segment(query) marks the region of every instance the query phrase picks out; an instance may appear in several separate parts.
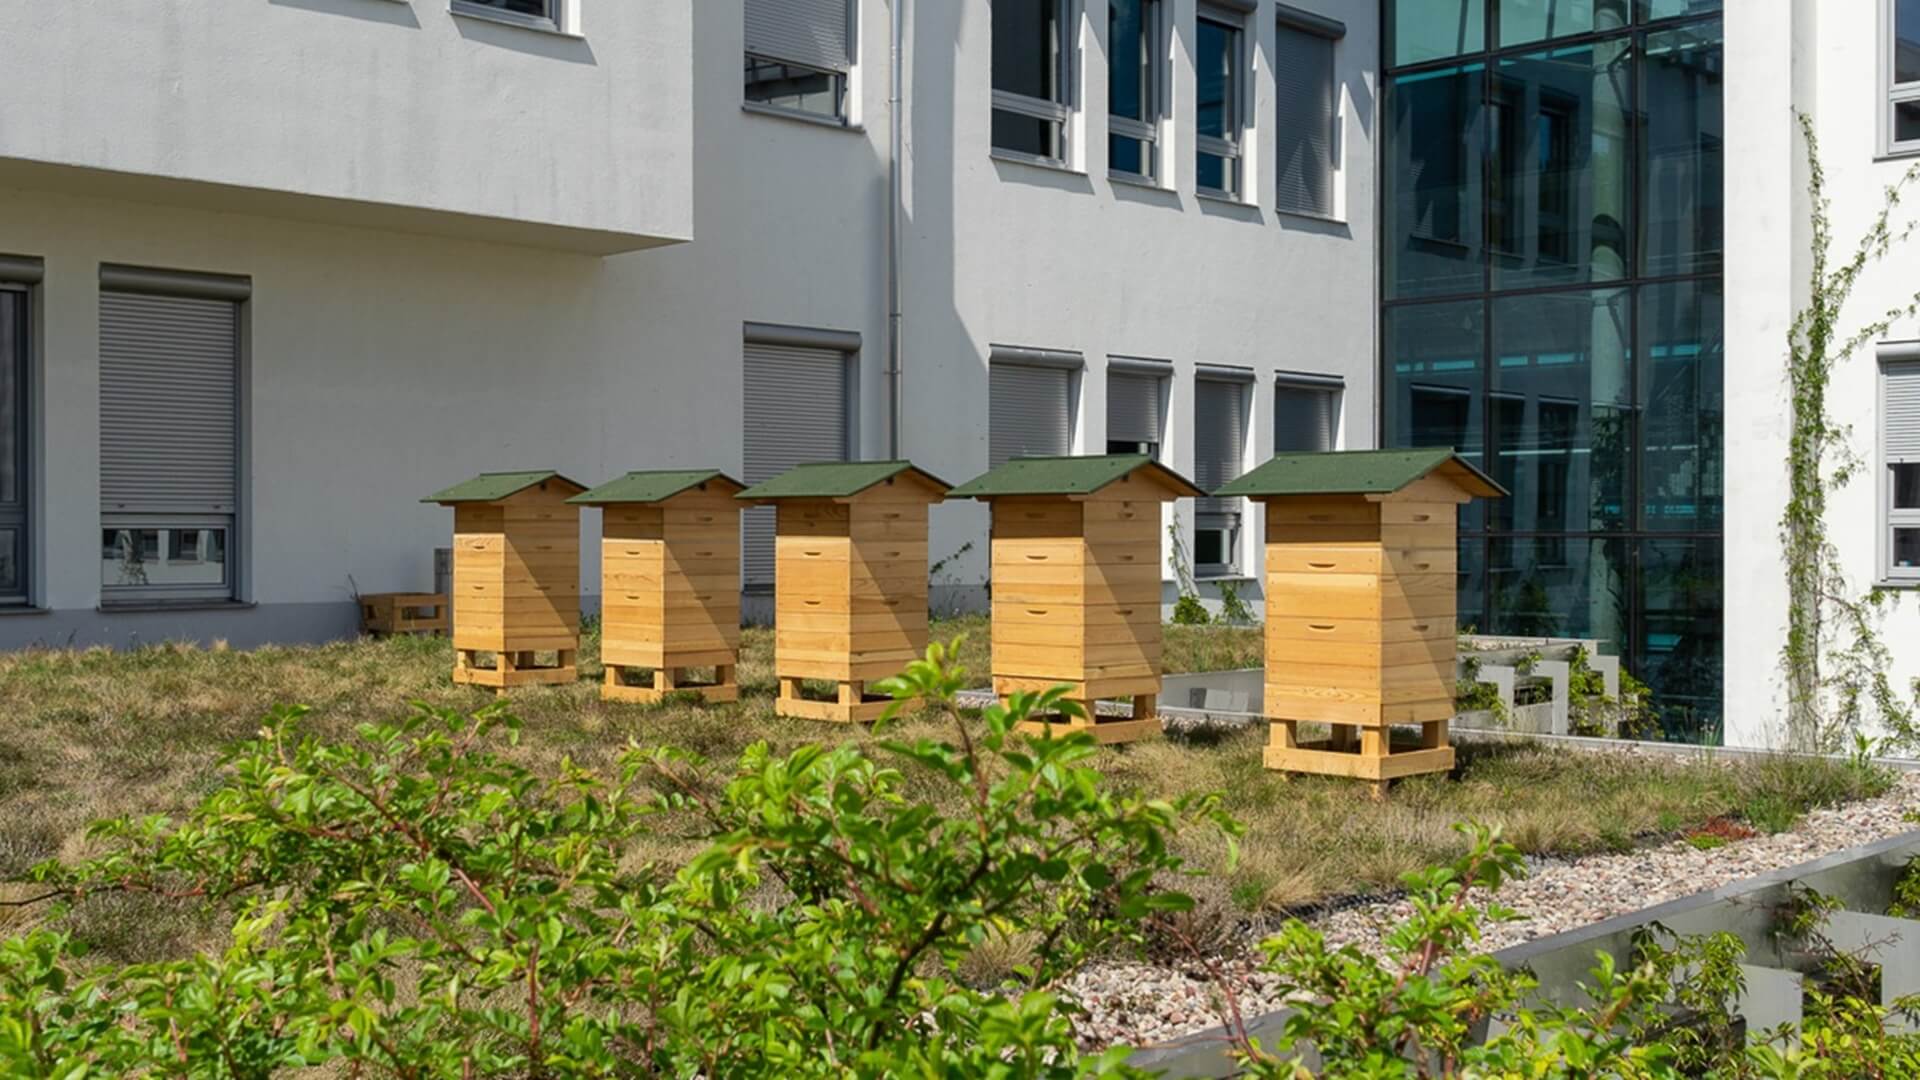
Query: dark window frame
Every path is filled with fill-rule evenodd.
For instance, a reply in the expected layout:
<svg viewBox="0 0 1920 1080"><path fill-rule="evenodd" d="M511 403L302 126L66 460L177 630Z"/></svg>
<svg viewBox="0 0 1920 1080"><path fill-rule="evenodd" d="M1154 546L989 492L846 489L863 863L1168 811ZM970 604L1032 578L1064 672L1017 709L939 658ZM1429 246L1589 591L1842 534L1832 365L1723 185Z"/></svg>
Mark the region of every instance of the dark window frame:
<svg viewBox="0 0 1920 1080"><path fill-rule="evenodd" d="M995 143L990 129L989 141L993 155L1055 167L1070 167L1072 160L1072 127L1077 101L1076 89L1078 66L1077 46L1078 0L1035 0L1052 8L1054 39L1043 46L1050 52L1053 86L1051 97L1041 98L999 89L993 85L997 80L996 58L990 56L989 67L992 112L1047 124L1051 153L1036 153Z"/></svg>
<svg viewBox="0 0 1920 1080"><path fill-rule="evenodd" d="M0 528L12 531L15 537L13 554L19 588L8 588L0 582L0 607L22 607L30 605L32 599L34 460L32 453L32 362L34 338L32 287L24 283L0 280L0 296L7 297L17 308L14 340L6 345L13 366L15 430L11 434L17 471L15 501L0 503Z"/></svg>

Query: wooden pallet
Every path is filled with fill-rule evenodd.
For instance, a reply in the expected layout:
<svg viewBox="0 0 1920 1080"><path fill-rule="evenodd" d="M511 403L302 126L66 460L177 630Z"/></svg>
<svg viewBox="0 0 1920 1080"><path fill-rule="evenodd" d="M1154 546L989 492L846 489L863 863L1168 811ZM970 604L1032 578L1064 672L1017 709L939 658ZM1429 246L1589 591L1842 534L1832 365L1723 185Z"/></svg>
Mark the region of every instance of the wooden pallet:
<svg viewBox="0 0 1920 1080"><path fill-rule="evenodd" d="M658 667L652 668L607 664L602 692L603 700L651 704L659 702L677 694L697 694L707 704L737 702L740 694L733 665L717 665L715 679L712 683L694 683L687 680L687 667Z"/></svg>
<svg viewBox="0 0 1920 1080"><path fill-rule="evenodd" d="M1395 749L1390 727L1332 724L1328 739L1305 743L1299 739L1299 721L1275 720L1270 724L1270 741L1262 758L1267 769L1367 780L1374 798L1384 798L1392 780L1415 775L1451 771L1455 765L1455 752L1449 741L1449 719L1421 721L1419 745Z"/></svg>
<svg viewBox="0 0 1920 1080"><path fill-rule="evenodd" d="M450 627L447 596L443 594L392 593L359 596L362 632L370 636L417 635L446 636Z"/></svg>
<svg viewBox="0 0 1920 1080"><path fill-rule="evenodd" d="M476 661L480 650L456 649L455 667L452 678L455 683L490 687L501 690L522 686L571 684L577 680L576 651L571 649L557 651L557 662L549 666L536 666L533 652L504 651L496 653L495 667L482 667Z"/></svg>
<svg viewBox="0 0 1920 1080"><path fill-rule="evenodd" d="M776 714L784 717L840 723L871 723L879 720L894 703L894 698L867 695L864 681L838 681L835 696L830 700L804 696L801 678L784 676L779 679L780 690L776 705Z"/></svg>

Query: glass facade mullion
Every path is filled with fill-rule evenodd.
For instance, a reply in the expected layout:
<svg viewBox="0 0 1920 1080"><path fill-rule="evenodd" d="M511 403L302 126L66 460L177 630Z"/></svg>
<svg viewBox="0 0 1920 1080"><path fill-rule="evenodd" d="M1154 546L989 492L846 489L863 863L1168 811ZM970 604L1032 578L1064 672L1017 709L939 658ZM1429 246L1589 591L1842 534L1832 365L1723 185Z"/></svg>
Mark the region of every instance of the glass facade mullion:
<svg viewBox="0 0 1920 1080"><path fill-rule="evenodd" d="M1719 733L1723 355L1721 317L1722 53L1717 0L1389 0L1382 187L1382 444L1452 446L1503 483L1510 497L1462 511L1460 623L1490 632L1595 639L1651 684L1672 738L1711 739Z"/></svg>

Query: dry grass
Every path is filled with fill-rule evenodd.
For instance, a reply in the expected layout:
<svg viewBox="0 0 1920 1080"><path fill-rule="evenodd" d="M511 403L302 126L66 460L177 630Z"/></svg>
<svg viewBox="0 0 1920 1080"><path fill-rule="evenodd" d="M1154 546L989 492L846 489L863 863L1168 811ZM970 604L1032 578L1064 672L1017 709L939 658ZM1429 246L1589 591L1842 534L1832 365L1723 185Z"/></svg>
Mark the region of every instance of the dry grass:
<svg viewBox="0 0 1920 1080"><path fill-rule="evenodd" d="M1102 765L1116 784L1156 794L1219 790L1248 829L1239 869L1215 881L1198 882L1204 909L1223 922L1341 894L1391 887L1403 873L1448 857L1459 848L1452 824L1469 818L1499 823L1529 853L1570 853L1623 847L1648 834L1679 834L1726 815L1773 826L1812 805L1866 795L1874 780L1845 766L1779 762L1723 766L1508 747L1467 747L1457 776L1407 781L1386 804L1373 804L1356 785L1315 778L1284 779L1261 769L1262 732L1194 742L1161 741L1104 751ZM241 652L160 646L132 652L29 652L0 657L0 698L9 708L0 732L0 878L16 875L40 859L84 855L86 823L104 816L182 812L217 782L221 749L254 733L260 716L275 703L306 703L319 733L345 739L360 722L393 717L412 700L474 709L492 699L483 691L452 685L446 641L401 640ZM597 698L598 661L591 637L582 653L582 684L517 693L512 701L526 728L516 757L535 769L551 769L563 755L589 766L609 767L628 742L680 745L723 760L757 739L785 749L810 741L872 738L867 732L775 718L770 634L749 632L740 672L746 699L728 708L610 706ZM187 919L120 900L92 903L73 914L72 925L106 955L130 958L170 951L196 932ZM1170 628L1167 665L1174 671L1257 665L1259 630ZM940 633L971 632L963 658L975 673L987 670L983 620L944 622ZM654 855L685 855L699 842L691 836L660 836ZM897 734L936 733L938 720L915 717ZM1192 857L1213 865L1220 851L1195 839Z"/></svg>

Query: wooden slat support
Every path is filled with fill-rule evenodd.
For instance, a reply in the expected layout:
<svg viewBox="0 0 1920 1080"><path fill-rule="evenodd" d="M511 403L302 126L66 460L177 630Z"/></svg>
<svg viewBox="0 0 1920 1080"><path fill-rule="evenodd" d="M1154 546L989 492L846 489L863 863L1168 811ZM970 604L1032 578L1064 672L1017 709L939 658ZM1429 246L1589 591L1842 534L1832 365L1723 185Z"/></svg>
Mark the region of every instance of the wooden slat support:
<svg viewBox="0 0 1920 1080"><path fill-rule="evenodd" d="M456 649L453 679L455 683L487 687L502 691L520 686L569 684L577 681L576 650L558 650L554 664L538 665L535 653L528 651L507 651L495 653L495 662L491 667L481 665L477 657L486 650Z"/></svg>
<svg viewBox="0 0 1920 1080"><path fill-rule="evenodd" d="M606 663L602 695L603 700L655 705L674 696L696 696L706 704L718 704L738 701L740 695L735 665L716 665L712 682L695 682L684 667L649 668Z"/></svg>
<svg viewBox="0 0 1920 1080"><path fill-rule="evenodd" d="M776 711L780 716L836 723L869 723L879 720L893 703L892 697L867 696L864 682L860 680L839 680L830 698L809 697L804 693L804 680L794 677L781 677L779 696L776 702Z"/></svg>

